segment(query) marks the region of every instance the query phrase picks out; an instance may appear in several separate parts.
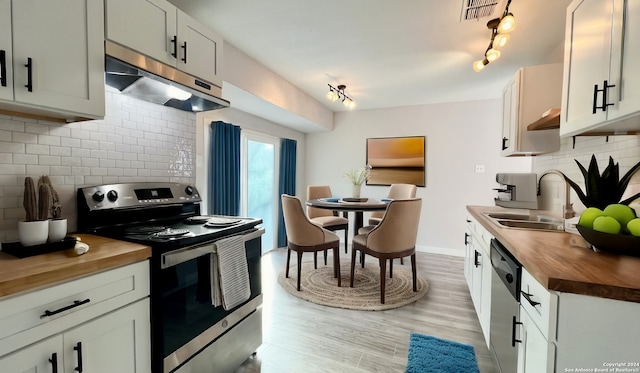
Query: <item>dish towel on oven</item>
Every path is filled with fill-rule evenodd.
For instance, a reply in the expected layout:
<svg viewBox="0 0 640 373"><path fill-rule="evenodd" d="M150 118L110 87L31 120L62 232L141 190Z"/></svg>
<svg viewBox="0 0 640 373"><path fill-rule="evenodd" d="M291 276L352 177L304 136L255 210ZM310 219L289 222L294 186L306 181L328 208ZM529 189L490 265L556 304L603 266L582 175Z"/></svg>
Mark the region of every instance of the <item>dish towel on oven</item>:
<svg viewBox="0 0 640 373"><path fill-rule="evenodd" d="M251 293L247 261L243 236L234 236L220 240L215 243L215 250L211 257L211 290L212 304L216 307L222 305L225 310L229 310L249 299Z"/></svg>

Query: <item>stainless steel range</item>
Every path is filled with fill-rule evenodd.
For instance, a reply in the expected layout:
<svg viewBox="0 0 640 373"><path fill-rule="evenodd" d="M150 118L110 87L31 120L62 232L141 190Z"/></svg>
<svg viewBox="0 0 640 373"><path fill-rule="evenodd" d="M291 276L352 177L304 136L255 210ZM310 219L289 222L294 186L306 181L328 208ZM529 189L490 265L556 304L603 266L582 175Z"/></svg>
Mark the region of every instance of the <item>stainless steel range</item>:
<svg viewBox="0 0 640 373"><path fill-rule="evenodd" d="M153 372L231 372L253 353L262 342L261 311L262 297L260 276L261 236L264 232L261 219L224 216L200 216L201 199L196 188L190 185L174 183L133 183L93 186L78 189L78 231L147 245L152 248L151 267L151 314L152 366ZM241 243L234 247L243 269L246 255L247 280L232 278L246 287L243 298L231 304L219 302L221 275L226 270L222 263L232 263L218 259L226 242Z"/></svg>

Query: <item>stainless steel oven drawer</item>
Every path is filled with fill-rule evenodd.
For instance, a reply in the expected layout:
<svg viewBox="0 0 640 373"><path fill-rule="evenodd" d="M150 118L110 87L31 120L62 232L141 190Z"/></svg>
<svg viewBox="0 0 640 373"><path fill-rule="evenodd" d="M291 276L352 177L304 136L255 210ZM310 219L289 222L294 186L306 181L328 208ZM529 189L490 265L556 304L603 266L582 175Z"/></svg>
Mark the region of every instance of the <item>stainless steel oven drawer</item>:
<svg viewBox="0 0 640 373"><path fill-rule="evenodd" d="M174 372L179 373L198 373L202 372L231 373L235 371L262 343L262 307L258 307L255 312L251 314L185 364Z"/></svg>

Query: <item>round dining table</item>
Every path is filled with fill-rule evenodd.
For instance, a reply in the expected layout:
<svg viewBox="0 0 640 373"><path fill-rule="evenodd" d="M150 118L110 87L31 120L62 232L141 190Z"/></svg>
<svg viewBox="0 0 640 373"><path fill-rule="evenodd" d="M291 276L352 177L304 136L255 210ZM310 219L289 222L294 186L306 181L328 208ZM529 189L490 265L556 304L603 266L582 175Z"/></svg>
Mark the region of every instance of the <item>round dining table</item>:
<svg viewBox="0 0 640 373"><path fill-rule="evenodd" d="M357 236L359 228L363 227L363 212L385 211L391 199L360 198L359 200L348 198L343 199L337 198L322 198L320 199L314 199L306 201L306 205L312 207L335 211L348 212L354 212L354 218L353 235Z"/></svg>

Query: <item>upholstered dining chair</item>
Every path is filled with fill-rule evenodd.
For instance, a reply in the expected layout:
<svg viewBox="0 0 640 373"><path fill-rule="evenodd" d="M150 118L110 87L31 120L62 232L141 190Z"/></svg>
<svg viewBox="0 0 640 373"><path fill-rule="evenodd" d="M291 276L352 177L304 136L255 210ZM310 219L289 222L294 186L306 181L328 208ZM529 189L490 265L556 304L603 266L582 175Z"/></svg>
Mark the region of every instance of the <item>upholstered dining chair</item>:
<svg viewBox="0 0 640 373"><path fill-rule="evenodd" d="M303 252L315 252L333 249L333 260L334 278L337 278L338 287L341 286L339 251L340 241L339 237L335 234L311 222L305 214L300 200L293 196L283 194L281 198L285 227L287 238L287 254L285 276L289 278L289 266L291 250L296 251L297 255L297 290L300 291L302 256ZM314 255L314 265L317 269L317 263Z"/></svg>
<svg viewBox="0 0 640 373"><path fill-rule="evenodd" d="M345 217L340 217L336 211L334 211L307 206L307 215L311 221L311 222L331 231L344 230L345 244L344 243L345 253L347 253L348 243L348 219ZM326 198L332 197L330 186L310 186L307 187L307 200ZM327 260L325 251L325 265Z"/></svg>
<svg viewBox="0 0 640 373"><path fill-rule="evenodd" d="M415 198L417 188L416 185L410 184L391 184L386 198L393 199L406 199ZM358 234L365 234L369 232L374 226L380 223L385 212L386 211L373 211L368 221L368 225L363 227L358 230ZM364 268L364 257L362 257L361 262ZM404 264L403 258L400 257L401 264Z"/></svg>
<svg viewBox="0 0 640 373"><path fill-rule="evenodd" d="M386 260L390 260L389 278L393 278L392 259L411 256L411 261L413 285L413 291L417 292L415 247L419 223L422 200L418 198L391 201L380 223L365 234L359 234L353 238L352 249L350 288L354 286L354 282L356 259L356 252L358 251L378 258L380 267L380 284L381 304L385 303Z"/></svg>
<svg viewBox="0 0 640 373"><path fill-rule="evenodd" d="M415 198L417 188L416 185L410 184L391 184L391 185L388 191L387 198L392 199L406 199ZM368 222L369 226L378 224L381 220L384 214L384 211L375 211L372 212Z"/></svg>

